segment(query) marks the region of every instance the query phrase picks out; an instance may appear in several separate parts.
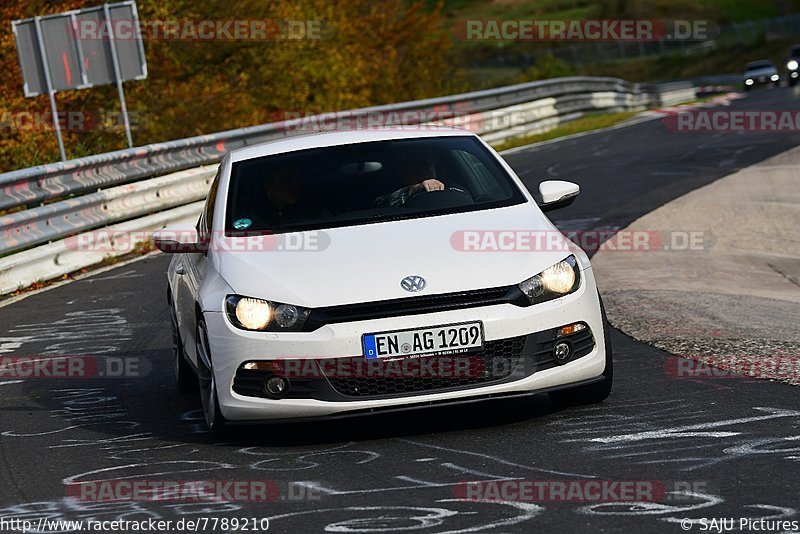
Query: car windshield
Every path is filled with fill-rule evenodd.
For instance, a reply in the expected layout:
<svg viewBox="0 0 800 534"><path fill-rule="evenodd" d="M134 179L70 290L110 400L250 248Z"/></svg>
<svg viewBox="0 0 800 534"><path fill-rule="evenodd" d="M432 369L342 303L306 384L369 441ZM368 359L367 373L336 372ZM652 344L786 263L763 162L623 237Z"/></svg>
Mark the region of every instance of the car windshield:
<svg viewBox="0 0 800 534"><path fill-rule="evenodd" d="M757 62L759 63L755 63L747 65L746 68L747 71L759 70L763 69L774 68L774 66L769 62Z"/></svg>
<svg viewBox="0 0 800 534"><path fill-rule="evenodd" d="M359 143L304 150L241 161L233 164L226 208L225 235L247 235L253 233L279 233L347 226L392 220L425 217L502 207L526 202L525 197L493 155L473 136L449 136Z"/></svg>

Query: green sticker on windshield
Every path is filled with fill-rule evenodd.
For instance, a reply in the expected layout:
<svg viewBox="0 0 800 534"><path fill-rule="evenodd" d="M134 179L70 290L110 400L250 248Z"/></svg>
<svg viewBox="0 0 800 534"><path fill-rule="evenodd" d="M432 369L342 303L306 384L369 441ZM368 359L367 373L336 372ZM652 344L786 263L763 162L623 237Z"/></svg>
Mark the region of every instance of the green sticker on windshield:
<svg viewBox="0 0 800 534"><path fill-rule="evenodd" d="M252 220L251 220L247 218L242 218L235 220L233 223L233 227L238 230L243 230L249 228L252 224Z"/></svg>

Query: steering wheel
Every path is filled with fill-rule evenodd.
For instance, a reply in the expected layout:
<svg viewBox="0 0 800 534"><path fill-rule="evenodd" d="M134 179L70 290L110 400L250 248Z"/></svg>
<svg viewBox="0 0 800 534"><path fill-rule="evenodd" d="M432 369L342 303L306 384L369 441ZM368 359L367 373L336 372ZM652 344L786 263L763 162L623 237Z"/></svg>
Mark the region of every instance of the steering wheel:
<svg viewBox="0 0 800 534"><path fill-rule="evenodd" d="M469 192L456 187L448 187L447 189L427 192L421 192L412 196L405 202L404 207L413 208L446 208L473 204L473 199Z"/></svg>

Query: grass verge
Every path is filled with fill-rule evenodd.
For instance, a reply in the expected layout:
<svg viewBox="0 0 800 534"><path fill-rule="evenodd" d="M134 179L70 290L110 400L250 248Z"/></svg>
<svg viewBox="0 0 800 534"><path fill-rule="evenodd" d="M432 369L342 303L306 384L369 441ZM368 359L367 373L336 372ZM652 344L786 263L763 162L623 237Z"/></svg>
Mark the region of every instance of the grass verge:
<svg viewBox="0 0 800 534"><path fill-rule="evenodd" d="M609 127L618 124L631 118L640 112L632 111L624 111L626 112L604 113L592 113L578 119L569 122L548 131L537 134L529 135L511 139L492 145L495 150L500 151L570 135Z"/></svg>

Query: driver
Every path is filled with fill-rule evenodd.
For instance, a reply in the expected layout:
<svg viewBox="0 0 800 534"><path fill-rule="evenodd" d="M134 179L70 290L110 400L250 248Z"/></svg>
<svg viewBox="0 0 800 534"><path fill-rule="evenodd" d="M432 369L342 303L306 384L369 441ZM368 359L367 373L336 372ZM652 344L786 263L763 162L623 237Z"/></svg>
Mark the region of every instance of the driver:
<svg viewBox="0 0 800 534"><path fill-rule="evenodd" d="M404 205L409 199L418 194L434 191L441 191L445 189L445 185L436 178L435 159L427 152L416 156L412 155L404 160L400 165L399 173L405 186L389 194L377 198L374 202L375 207L399 207Z"/></svg>

